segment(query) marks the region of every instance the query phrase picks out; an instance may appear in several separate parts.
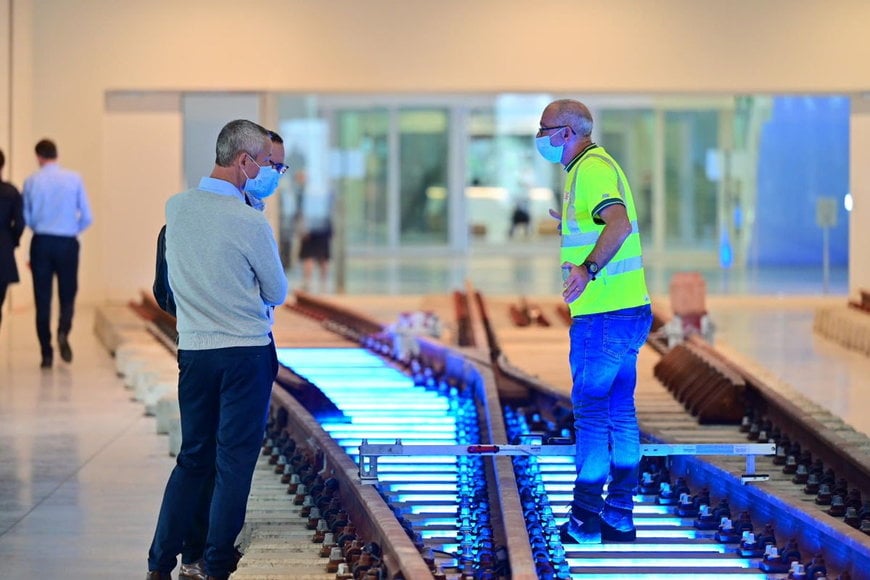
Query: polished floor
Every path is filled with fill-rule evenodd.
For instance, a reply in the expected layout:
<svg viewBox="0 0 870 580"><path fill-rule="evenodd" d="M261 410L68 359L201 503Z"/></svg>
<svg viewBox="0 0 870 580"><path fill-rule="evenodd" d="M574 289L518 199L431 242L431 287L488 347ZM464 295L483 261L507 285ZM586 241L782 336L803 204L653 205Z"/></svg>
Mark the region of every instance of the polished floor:
<svg viewBox="0 0 870 580"><path fill-rule="evenodd" d="M455 257L429 256L424 253L393 256L366 255L343 259L339 254L330 266L326 284L322 287L316 276L311 282L311 290L333 292L342 286L347 294L408 295L440 293L459 288L468 280L484 293L495 295L532 294L553 296L560 291L561 279L557 244L534 240L520 246L516 243L510 248L478 248L466 255ZM756 295L772 296L845 295L848 291L848 270L842 267L832 267L827 274L819 267L736 267L724 269L691 252L669 254L667 258L645 257L645 267L649 291L656 296L667 295L672 274L686 270L698 271L704 276L708 294L712 296ZM302 287L301 267L295 263L288 271L291 287Z"/></svg>
<svg viewBox="0 0 870 580"><path fill-rule="evenodd" d="M156 435L154 419L144 416L141 404L132 401L129 392L116 375L113 361L93 334L94 307L80 306L72 339L75 358L71 365L58 361L50 371L40 371L32 310L26 308L5 312L0 334L0 578L13 580L37 578L96 579L135 578L144 573L146 554L164 484L173 464L165 437ZM781 291L789 285L781 280L770 287L782 290L769 296L711 295L707 305L717 325L717 345L747 359L761 371L780 378L784 388L793 389L838 415L861 432L870 433L870 359L845 350L811 333L814 309L825 304L843 304L845 295L805 297L800 289ZM382 318L426 299L413 295L396 298L351 295L341 299L351 308L376 309ZM380 279L378 291L389 295L388 280ZM505 285L516 279L510 272L501 272ZM533 290L546 294L538 285Z"/></svg>
<svg viewBox="0 0 870 580"><path fill-rule="evenodd" d="M51 370L40 370L32 311L5 313L0 334L0 578L14 580L61 578L70 579L112 579L144 576L146 557L164 484L174 462L167 452L166 437L157 437L153 418L144 416L141 404L132 401L120 378L116 376L114 362L93 333L94 308L82 307L77 314L71 342L75 356L71 365L58 361Z"/></svg>

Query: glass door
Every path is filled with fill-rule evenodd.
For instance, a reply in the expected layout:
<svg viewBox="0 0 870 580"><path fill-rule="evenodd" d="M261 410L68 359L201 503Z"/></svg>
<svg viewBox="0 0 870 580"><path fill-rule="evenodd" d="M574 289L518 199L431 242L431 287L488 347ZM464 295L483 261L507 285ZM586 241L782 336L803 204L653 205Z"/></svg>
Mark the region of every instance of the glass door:
<svg viewBox="0 0 870 580"><path fill-rule="evenodd" d="M449 111L445 109L403 109L397 110L398 132L399 215L400 244L404 246L411 245L447 246L448 241L448 143Z"/></svg>
<svg viewBox="0 0 870 580"><path fill-rule="evenodd" d="M334 168L338 191L341 198L344 217L346 243L348 248L371 247L382 247L390 245L392 214L389 201L389 112L384 109L366 110L343 110L336 113L337 152L334 156L339 167Z"/></svg>

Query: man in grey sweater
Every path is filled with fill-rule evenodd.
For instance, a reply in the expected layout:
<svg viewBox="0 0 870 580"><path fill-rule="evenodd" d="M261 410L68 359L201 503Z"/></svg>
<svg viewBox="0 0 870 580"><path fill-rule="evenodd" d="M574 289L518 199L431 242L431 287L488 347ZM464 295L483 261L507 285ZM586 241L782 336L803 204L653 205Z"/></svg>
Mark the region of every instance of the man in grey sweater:
<svg viewBox="0 0 870 580"><path fill-rule="evenodd" d="M282 304L287 294L287 282L270 226L263 214L245 203L243 191L249 181L255 181L260 170L270 166L271 142L267 130L247 120L229 122L218 135L215 166L210 176L202 179L197 188L173 196L166 204L166 255L169 283L175 299L177 315L179 379L178 391L182 428L182 446L166 488L148 560L150 580L169 580L197 503L211 477L215 477L204 560L209 578L227 579L235 564L234 542L243 525L252 476L263 435L272 383L277 371L277 359L270 335L273 306Z"/></svg>

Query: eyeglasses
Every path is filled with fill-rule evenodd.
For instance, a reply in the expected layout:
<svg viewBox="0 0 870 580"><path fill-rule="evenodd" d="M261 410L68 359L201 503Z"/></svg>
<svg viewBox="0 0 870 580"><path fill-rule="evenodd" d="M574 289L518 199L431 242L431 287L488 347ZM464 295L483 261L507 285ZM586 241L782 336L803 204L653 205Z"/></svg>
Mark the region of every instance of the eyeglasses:
<svg viewBox="0 0 870 580"><path fill-rule="evenodd" d="M277 171L279 175L283 175L288 171L289 167L288 165L281 163L272 163L272 167Z"/></svg>
<svg viewBox="0 0 870 580"><path fill-rule="evenodd" d="M559 126L540 126L538 130L538 134L540 134L546 131L549 131L558 129L562 129L568 127L568 125L561 125Z"/></svg>
<svg viewBox="0 0 870 580"><path fill-rule="evenodd" d="M261 165L259 164L254 156L247 152L245 152L248 157L259 167L261 168L265 167L265 165Z"/></svg>

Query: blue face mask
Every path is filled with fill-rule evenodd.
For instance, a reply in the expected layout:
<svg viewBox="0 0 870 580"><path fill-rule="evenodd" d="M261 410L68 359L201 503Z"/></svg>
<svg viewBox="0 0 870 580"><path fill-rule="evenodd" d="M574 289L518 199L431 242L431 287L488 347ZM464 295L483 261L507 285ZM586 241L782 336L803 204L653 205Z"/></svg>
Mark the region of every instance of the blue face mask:
<svg viewBox="0 0 870 580"><path fill-rule="evenodd" d="M271 167L261 167L256 177L252 179L248 177L243 190L256 198L261 200L268 197L273 194L277 187L280 176L279 172L275 168Z"/></svg>
<svg viewBox="0 0 870 580"><path fill-rule="evenodd" d="M554 163L560 163L562 158L564 147L564 143L559 146L555 146L550 143L550 135L546 136L542 136L535 139L536 148L542 157L548 161Z"/></svg>

